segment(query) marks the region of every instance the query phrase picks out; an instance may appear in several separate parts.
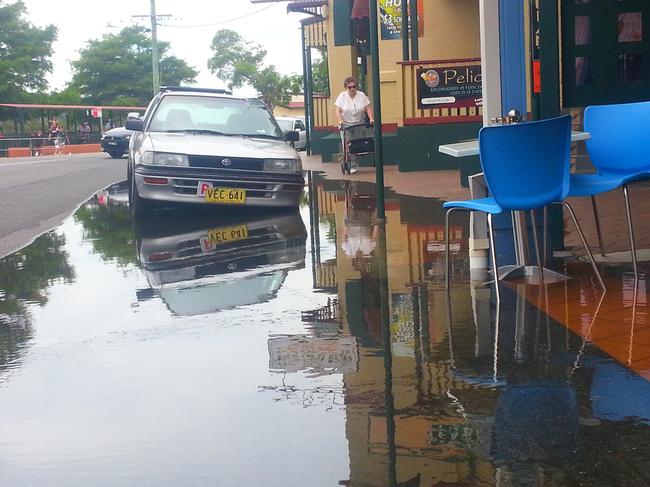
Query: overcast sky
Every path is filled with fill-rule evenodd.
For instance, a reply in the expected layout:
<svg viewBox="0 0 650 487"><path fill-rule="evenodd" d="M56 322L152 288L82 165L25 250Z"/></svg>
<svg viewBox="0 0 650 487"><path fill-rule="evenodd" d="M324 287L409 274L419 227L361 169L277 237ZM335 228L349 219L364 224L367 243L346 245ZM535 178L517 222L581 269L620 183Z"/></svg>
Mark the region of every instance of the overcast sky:
<svg viewBox="0 0 650 487"><path fill-rule="evenodd" d="M207 70L207 62L212 52L210 48L211 41L216 31L223 28L234 30L247 40L262 44L268 52L266 62L274 65L283 74L302 74L301 46L299 28L299 21L304 15L286 12L286 3L272 3L252 4L247 0L156 0L156 13L161 16L167 14L172 16L159 20L158 38L171 44L171 53L185 61L199 71L196 85L206 87L223 87L222 83ZM50 0L24 0L30 22L40 27L51 23L59 28L58 39L54 44L53 73L47 78L52 89L62 89L71 78L70 61L77 59L79 49L84 47L88 40L101 38L105 33L116 33L124 27L136 24L149 26L149 18L134 18L133 15L150 15L150 0L67 0L54 3Z"/></svg>

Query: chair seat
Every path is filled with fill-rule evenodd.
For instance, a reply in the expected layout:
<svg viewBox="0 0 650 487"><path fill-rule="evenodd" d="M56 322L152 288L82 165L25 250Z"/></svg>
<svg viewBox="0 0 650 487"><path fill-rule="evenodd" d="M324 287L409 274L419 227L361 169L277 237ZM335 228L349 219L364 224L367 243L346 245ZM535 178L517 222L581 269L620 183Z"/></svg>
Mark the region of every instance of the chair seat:
<svg viewBox="0 0 650 487"><path fill-rule="evenodd" d="M570 178L570 187L568 197L592 196L613 190L629 182L641 179L647 178L648 174L644 172L642 173L612 174L600 174L596 173L582 174L572 174Z"/></svg>
<svg viewBox="0 0 650 487"><path fill-rule="evenodd" d="M503 210L492 197L483 198L470 200L450 201L444 203L442 208L461 208L474 211L481 211L494 214L501 213Z"/></svg>
<svg viewBox="0 0 650 487"><path fill-rule="evenodd" d="M588 174L572 174L570 178L570 187L568 197L592 196L613 190L621 186L625 183L625 177L621 175L606 175L592 173Z"/></svg>

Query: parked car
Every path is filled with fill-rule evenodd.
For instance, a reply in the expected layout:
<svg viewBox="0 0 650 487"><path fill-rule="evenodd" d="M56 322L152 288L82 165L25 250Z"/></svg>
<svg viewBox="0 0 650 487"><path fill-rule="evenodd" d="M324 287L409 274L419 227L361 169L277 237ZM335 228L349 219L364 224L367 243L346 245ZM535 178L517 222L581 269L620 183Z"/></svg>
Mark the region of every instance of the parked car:
<svg viewBox="0 0 650 487"><path fill-rule="evenodd" d="M132 134L132 130L128 130L124 127L116 127L105 132L101 137L100 142L102 151L107 152L112 158L120 158L128 152L129 142Z"/></svg>
<svg viewBox="0 0 650 487"><path fill-rule="evenodd" d="M150 103L142 120L127 120L126 128L134 131L130 144L127 176L130 186L130 205L135 215L145 213L158 203L208 205L231 206L297 207L304 185L301 161L296 151L284 142L298 139L297 132L283 133L270 112L263 106L249 102L246 98L234 96L225 90L178 87L165 87Z"/></svg>
<svg viewBox="0 0 650 487"><path fill-rule="evenodd" d="M153 215L149 218L135 219L135 228L138 260L151 287L138 290L137 295L139 301L160 297L173 313L180 316L202 315L230 308L265 302L273 299L290 271L304 268L307 232L299 212L294 210L282 213L256 210L223 215L205 214L187 218L181 214L169 215Z"/></svg>
<svg viewBox="0 0 650 487"><path fill-rule="evenodd" d="M298 132L299 139L293 143L296 150L306 150L306 129L304 121L300 118L286 117L275 117L281 129L286 133L292 131Z"/></svg>

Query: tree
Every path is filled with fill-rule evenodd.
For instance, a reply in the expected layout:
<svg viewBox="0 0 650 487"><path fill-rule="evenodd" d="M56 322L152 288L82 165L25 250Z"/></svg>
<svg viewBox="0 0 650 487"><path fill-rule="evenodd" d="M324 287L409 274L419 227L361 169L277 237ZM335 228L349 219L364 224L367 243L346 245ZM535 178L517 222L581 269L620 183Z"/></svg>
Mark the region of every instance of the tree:
<svg viewBox="0 0 650 487"><path fill-rule="evenodd" d="M264 67L265 50L257 44L248 42L237 33L228 29L221 29L215 34L211 46L214 54L208 61L208 67L212 73L228 84L229 88L239 88L245 85L253 87L271 110L278 104L285 104L289 102L292 95L300 93L302 78L296 75L283 75L272 65Z"/></svg>
<svg viewBox="0 0 650 487"><path fill-rule="evenodd" d="M322 58L314 60L312 63L312 92L329 96L330 92L329 85L329 77L328 68L327 53L323 52Z"/></svg>
<svg viewBox="0 0 650 487"><path fill-rule="evenodd" d="M27 99L30 92L43 91L47 88L46 74L52 70L52 64L50 58L52 54L52 45L58 36L56 26L50 25L42 29L34 26L22 17L27 13L24 3L20 0L12 4L3 5L0 0L0 101L7 102L14 102Z"/></svg>
<svg viewBox="0 0 650 487"><path fill-rule="evenodd" d="M128 105L146 105L152 96L151 39L143 27L133 26L124 28L117 34L108 34L99 40L90 40L85 48L81 50L79 60L72 62L73 74L71 85L77 88L85 101L97 104ZM182 60L173 56L165 56L170 44L163 42L159 42L161 85L179 85L184 82L193 82L198 72L189 66Z"/></svg>

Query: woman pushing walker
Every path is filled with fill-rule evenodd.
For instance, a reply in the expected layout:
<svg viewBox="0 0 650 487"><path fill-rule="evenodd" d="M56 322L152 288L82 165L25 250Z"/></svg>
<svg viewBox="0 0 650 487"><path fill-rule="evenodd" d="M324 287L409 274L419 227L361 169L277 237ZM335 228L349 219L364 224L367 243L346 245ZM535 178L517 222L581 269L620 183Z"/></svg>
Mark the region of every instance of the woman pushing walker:
<svg viewBox="0 0 650 487"><path fill-rule="evenodd" d="M367 129L365 122L366 114L370 124L374 124L374 117L371 103L366 94L357 89L357 80L353 77L347 77L344 82L345 91L341 92L336 99L335 104L341 138L343 154L342 168L344 173L354 173L358 171L356 163L350 160L350 142L352 130L358 127ZM365 147L362 151L355 151L355 155L359 155L372 153L372 148ZM364 144L356 144L360 146L367 146L367 142ZM367 134L365 134L364 139L368 139ZM360 139L358 136L353 138Z"/></svg>

